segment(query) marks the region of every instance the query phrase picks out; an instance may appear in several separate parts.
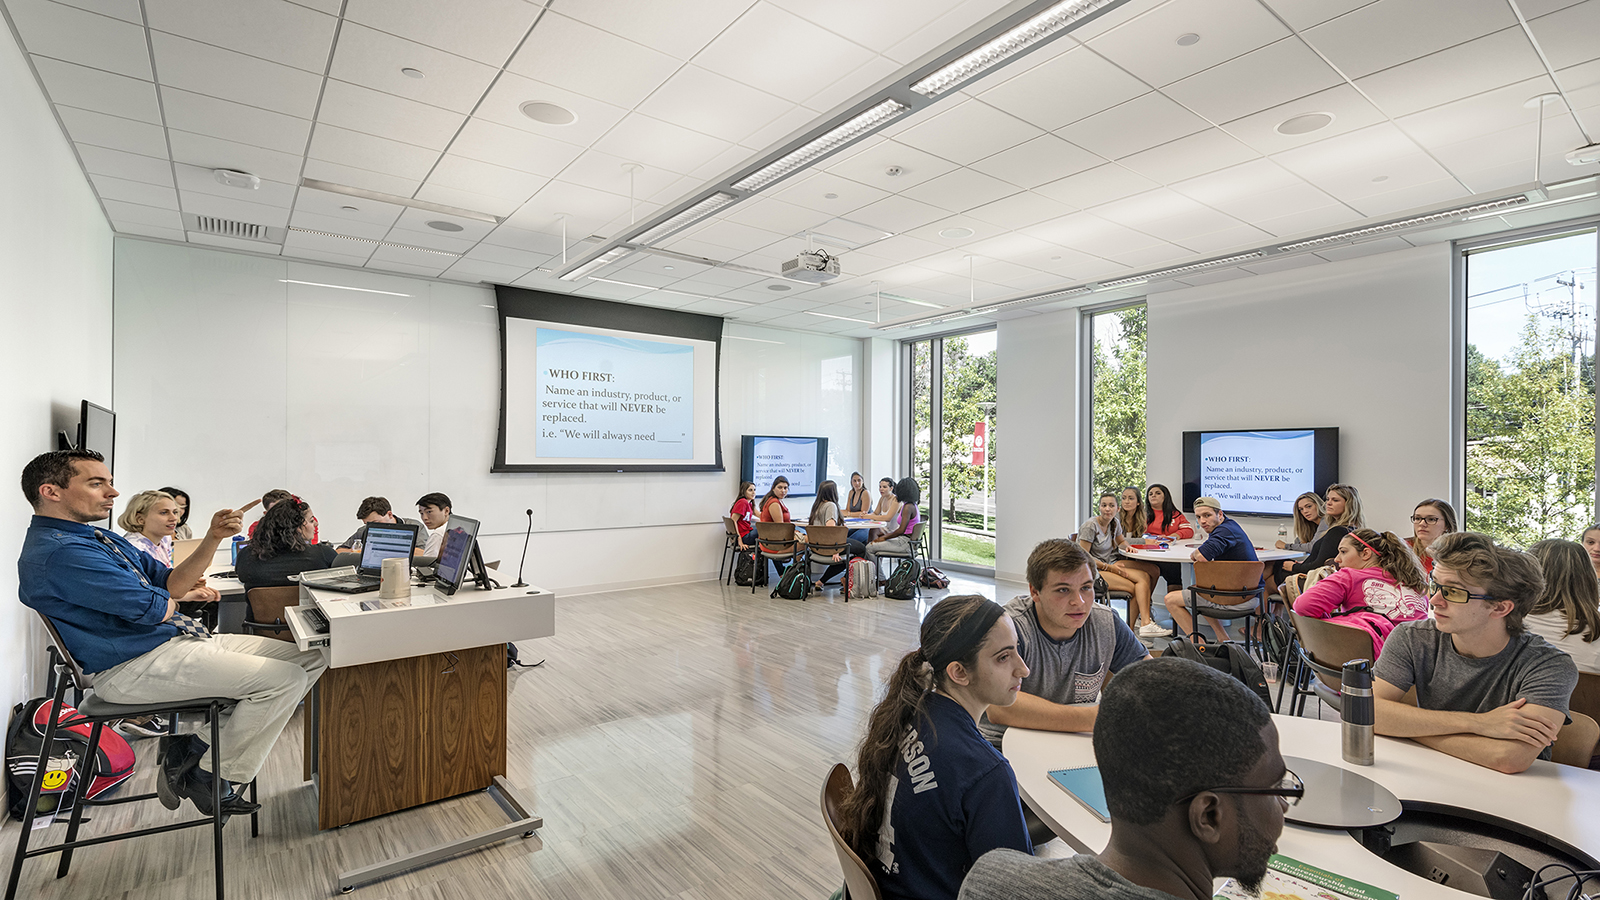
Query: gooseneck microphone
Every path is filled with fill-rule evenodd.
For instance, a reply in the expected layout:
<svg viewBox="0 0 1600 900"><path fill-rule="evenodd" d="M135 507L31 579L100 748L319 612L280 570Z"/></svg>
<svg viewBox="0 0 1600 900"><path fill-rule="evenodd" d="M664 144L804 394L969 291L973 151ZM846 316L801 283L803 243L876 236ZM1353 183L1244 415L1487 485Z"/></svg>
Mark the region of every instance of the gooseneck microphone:
<svg viewBox="0 0 1600 900"><path fill-rule="evenodd" d="M517 581L510 587L517 588L522 588L528 586L523 579L523 572L529 540L531 537L531 533L533 510L530 508L525 511L528 518L527 530L525 534L524 548L522 552L522 557L519 563L519 575Z"/></svg>

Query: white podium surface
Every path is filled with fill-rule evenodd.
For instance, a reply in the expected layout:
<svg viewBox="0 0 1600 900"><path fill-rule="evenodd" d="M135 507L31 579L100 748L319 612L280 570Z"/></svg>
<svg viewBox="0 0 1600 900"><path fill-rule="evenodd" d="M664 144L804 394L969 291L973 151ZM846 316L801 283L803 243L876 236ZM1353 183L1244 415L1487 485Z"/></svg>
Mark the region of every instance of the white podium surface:
<svg viewBox="0 0 1600 900"><path fill-rule="evenodd" d="M1600 773L1538 760L1523 774L1507 775L1437 752L1409 740L1377 737L1374 766L1355 766L1342 761L1338 722L1275 715L1282 755L1311 759L1352 770L1390 789L1401 801L1425 802L1470 810L1543 832L1592 856L1600 856ZM1008 728L1002 750L1014 769L1023 801L1077 852L1099 852L1106 846L1111 830L1047 777L1050 770L1096 764L1090 736ZM1344 830L1300 826L1286 821L1277 851L1300 861L1398 893L1405 900L1423 897L1459 900L1471 896L1402 870L1366 850Z"/></svg>
<svg viewBox="0 0 1600 900"><path fill-rule="evenodd" d="M397 600L381 600L377 591L349 594L300 585L300 606L285 609L285 618L300 649L321 648L331 668L343 667L550 636L555 633L555 593L537 587L507 588L485 591L465 586L448 598L428 587L413 585L411 597ZM329 620L328 633L318 635L304 619L303 611L314 606ZM363 602L382 606L376 609L362 609Z"/></svg>

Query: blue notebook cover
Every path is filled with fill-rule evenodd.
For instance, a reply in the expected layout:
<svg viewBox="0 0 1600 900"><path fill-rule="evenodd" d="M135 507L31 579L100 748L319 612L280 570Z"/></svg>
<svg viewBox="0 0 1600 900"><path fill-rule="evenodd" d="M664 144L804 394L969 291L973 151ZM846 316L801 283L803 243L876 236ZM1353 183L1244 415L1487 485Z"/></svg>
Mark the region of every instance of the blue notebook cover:
<svg viewBox="0 0 1600 900"><path fill-rule="evenodd" d="M1048 771L1049 778L1103 822L1109 822L1110 818L1102 780L1097 766Z"/></svg>

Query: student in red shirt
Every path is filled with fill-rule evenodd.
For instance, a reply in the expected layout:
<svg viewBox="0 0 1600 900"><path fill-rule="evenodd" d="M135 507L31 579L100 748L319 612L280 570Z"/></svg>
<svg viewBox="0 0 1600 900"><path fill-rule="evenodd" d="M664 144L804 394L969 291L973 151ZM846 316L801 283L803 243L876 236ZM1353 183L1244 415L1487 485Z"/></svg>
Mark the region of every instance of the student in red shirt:
<svg viewBox="0 0 1600 900"><path fill-rule="evenodd" d="M1177 506L1169 489L1164 484L1152 483L1146 491L1145 506L1146 533L1174 540L1188 539L1194 537L1194 529ZM1165 579L1169 590L1181 589L1181 564L1168 562L1145 564L1154 566L1160 576ZM1136 539L1139 535L1132 535L1129 539Z"/></svg>
<svg viewBox="0 0 1600 900"><path fill-rule="evenodd" d="M734 520L740 547L747 546L747 541L756 521L756 511L754 501L757 487L751 482L741 480L738 495L730 510L730 517Z"/></svg>

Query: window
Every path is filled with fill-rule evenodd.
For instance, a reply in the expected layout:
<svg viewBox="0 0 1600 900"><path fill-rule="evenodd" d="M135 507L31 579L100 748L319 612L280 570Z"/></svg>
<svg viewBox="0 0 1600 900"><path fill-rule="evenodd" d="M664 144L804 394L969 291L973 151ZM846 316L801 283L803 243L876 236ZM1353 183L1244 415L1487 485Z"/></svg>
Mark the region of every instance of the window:
<svg viewBox="0 0 1600 900"><path fill-rule="evenodd" d="M1098 495L1103 492L1117 493L1129 486L1142 492L1146 483L1146 336L1147 308L1142 304L1088 314L1090 351L1089 355L1090 482L1085 493L1085 517L1095 514Z"/></svg>
<svg viewBox="0 0 1600 900"><path fill-rule="evenodd" d="M922 504L928 524L929 556L936 560L992 569L995 559L994 524L996 512L997 434L996 330L906 343L906 364L910 377L909 470L922 488Z"/></svg>
<svg viewBox="0 0 1600 900"><path fill-rule="evenodd" d="M1576 540L1596 511L1595 356L1597 231L1592 227L1465 250L1466 339L1465 358L1465 529L1485 532L1518 546L1553 537Z"/></svg>

